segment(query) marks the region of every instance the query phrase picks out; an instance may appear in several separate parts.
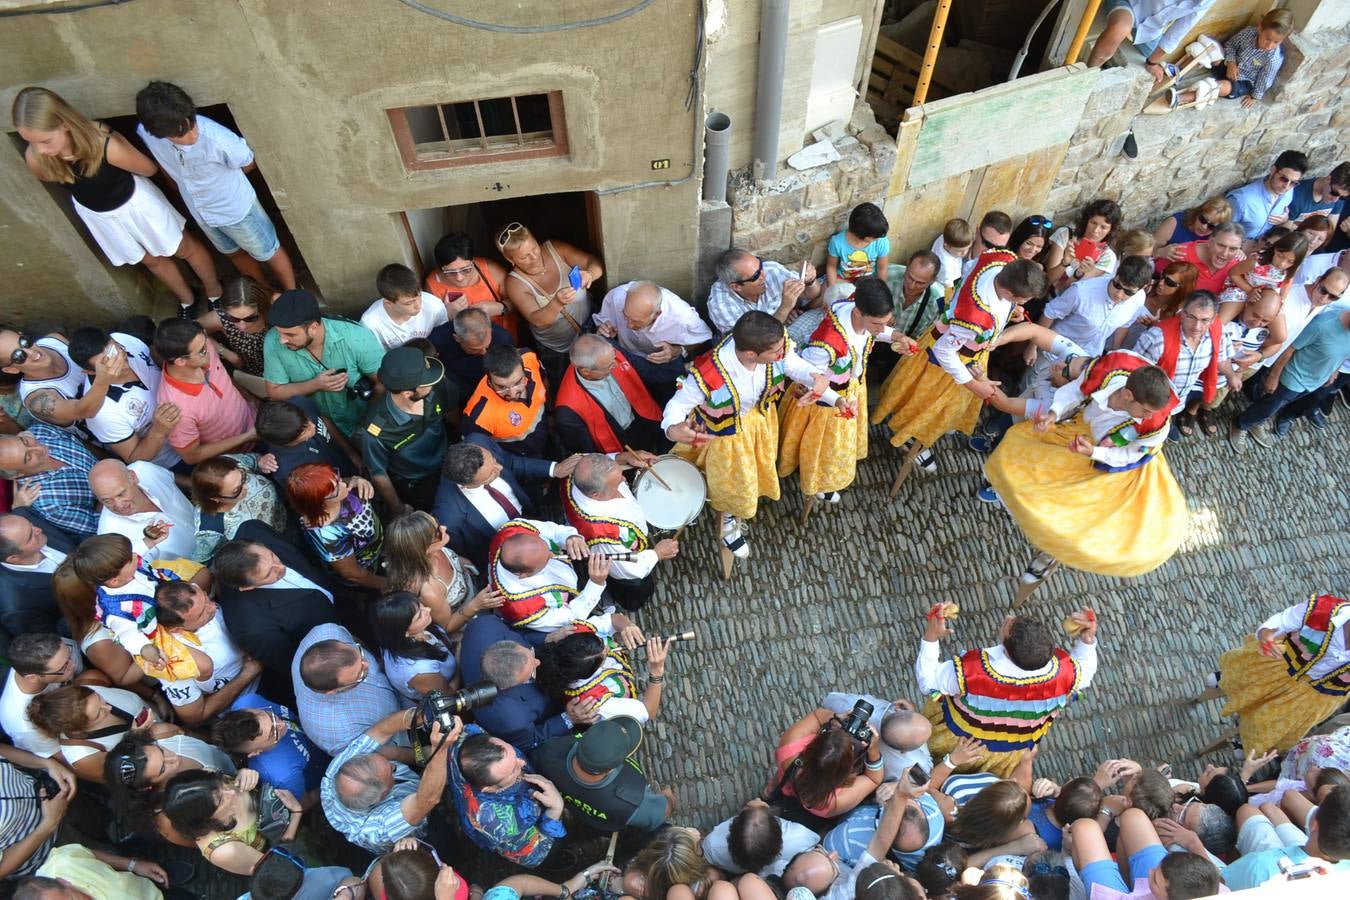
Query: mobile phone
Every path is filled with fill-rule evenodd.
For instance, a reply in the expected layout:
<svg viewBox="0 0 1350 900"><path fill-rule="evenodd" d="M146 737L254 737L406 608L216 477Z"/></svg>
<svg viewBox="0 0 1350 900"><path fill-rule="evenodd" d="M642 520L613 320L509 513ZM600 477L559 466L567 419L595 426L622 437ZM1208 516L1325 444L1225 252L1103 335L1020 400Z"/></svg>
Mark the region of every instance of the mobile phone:
<svg viewBox="0 0 1350 900"><path fill-rule="evenodd" d="M574 290L578 291L582 289L581 270L579 266L573 266L568 274L569 283Z"/></svg>
<svg viewBox="0 0 1350 900"><path fill-rule="evenodd" d="M446 303L451 303L460 300L464 295L464 293L459 291L447 291L443 301Z"/></svg>
<svg viewBox="0 0 1350 900"><path fill-rule="evenodd" d="M335 374L347 374L347 367L342 367L331 370Z"/></svg>
<svg viewBox="0 0 1350 900"><path fill-rule="evenodd" d="M111 343L105 350L103 355L106 360L111 361L116 358L117 352L117 345Z"/></svg>

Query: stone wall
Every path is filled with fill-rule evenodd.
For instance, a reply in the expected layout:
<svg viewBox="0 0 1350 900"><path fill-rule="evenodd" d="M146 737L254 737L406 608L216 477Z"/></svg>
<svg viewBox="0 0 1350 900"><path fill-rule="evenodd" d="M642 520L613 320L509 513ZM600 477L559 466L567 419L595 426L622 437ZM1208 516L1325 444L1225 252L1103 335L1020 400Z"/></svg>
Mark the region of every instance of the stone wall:
<svg viewBox="0 0 1350 900"><path fill-rule="evenodd" d="M1220 100L1204 110L1184 110L1161 116L1138 115L1152 82L1142 71L1128 67L1106 70L1092 94L1044 205L1057 222L1073 221L1082 205L1100 196L1117 200L1124 210L1126 227L1153 227L1165 214L1188 207L1262 175L1282 149L1300 149L1309 155L1313 167L1309 175L1322 175L1336 163L1350 157L1350 110L1340 101L1350 84L1346 53L1350 30L1293 35L1286 43L1285 63L1274 87L1255 107L1246 110L1238 101ZM1127 159L1120 151L1132 126L1139 150L1137 159Z"/></svg>

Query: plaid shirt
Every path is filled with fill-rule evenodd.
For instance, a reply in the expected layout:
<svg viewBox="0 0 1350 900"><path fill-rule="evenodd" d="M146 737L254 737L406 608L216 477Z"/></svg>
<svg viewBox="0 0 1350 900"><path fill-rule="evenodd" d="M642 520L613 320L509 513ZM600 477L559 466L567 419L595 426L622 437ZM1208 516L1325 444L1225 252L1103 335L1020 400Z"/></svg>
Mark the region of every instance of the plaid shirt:
<svg viewBox="0 0 1350 900"><path fill-rule="evenodd" d="M1237 81L1249 81L1252 85L1251 95L1259 101L1273 83L1283 61L1283 53L1279 44L1269 50L1262 50L1257 48L1258 28L1253 25L1241 30L1225 43L1225 63L1235 63L1238 67Z"/></svg>
<svg viewBox="0 0 1350 900"><path fill-rule="evenodd" d="M717 332L722 335L731 332L736 322L745 312L756 310L772 315L777 311L782 301L783 287L786 281L797 278L799 274L774 261L763 260L764 290L757 301L753 304L733 293L728 285L719 280L712 285L707 303L708 314Z"/></svg>
<svg viewBox="0 0 1350 900"><path fill-rule="evenodd" d="M96 534L98 519L95 499L88 482L89 472L95 462L94 457L76 437L69 432L42 422L34 422L27 430L39 443L47 448L52 458L65 464L57 469L16 479L16 486L37 485L41 490L31 507L57 526L81 539Z"/></svg>
<svg viewBox="0 0 1350 900"><path fill-rule="evenodd" d="M407 797L416 794L420 781L418 774L402 763L392 762L393 784L386 798L370 809L360 812L350 809L340 801L335 781L340 768L351 758L377 753L381 745L363 733L331 761L321 784L322 807L329 822L351 842L377 854L388 852L397 840L410 836L422 837L426 830L426 819L414 825L408 823L402 813L401 803Z"/></svg>
<svg viewBox="0 0 1350 900"><path fill-rule="evenodd" d="M322 694L307 687L300 676L300 661L309 647L323 640L337 640L356 647L356 641L348 630L336 624L323 624L312 629L299 644L292 663L292 682L297 701L296 706L305 734L326 753L336 757L380 720L408 705L391 686L375 658L363 648L359 650L369 667L367 677L355 687L337 694Z"/></svg>

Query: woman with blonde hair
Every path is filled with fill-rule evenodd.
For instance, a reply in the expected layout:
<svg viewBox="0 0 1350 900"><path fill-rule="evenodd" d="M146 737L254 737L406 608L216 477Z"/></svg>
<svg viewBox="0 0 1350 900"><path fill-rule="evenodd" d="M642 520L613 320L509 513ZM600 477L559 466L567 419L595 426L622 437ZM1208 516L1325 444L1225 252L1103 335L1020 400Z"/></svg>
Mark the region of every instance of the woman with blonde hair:
<svg viewBox="0 0 1350 900"><path fill-rule="evenodd" d="M1156 247L1154 255L1159 261L1175 260L1180 258L1179 245L1196 241L1207 240L1217 226L1232 221L1232 206L1226 198L1220 196L1212 198L1193 208L1172 214L1162 221L1153 234Z"/></svg>
<svg viewBox="0 0 1350 900"><path fill-rule="evenodd" d="M951 896L956 900L1029 900L1030 896L1028 879L1020 870L1010 864L996 864L984 870L977 884L962 884L955 887Z"/></svg>
<svg viewBox="0 0 1350 900"><path fill-rule="evenodd" d="M386 527L383 548L389 590L410 592L430 609L432 622L451 634L458 632L478 613L501 606L505 597L489 588L477 589L477 568L450 549L448 531L426 512L415 511L397 517Z"/></svg>
<svg viewBox="0 0 1350 900"><path fill-rule="evenodd" d="M513 221L496 234L496 247L512 266L505 284L506 297L517 312L525 318L550 375L560 376L567 363L566 355L577 338L585 329L591 315L588 288L605 274L598 258L566 242L549 240L541 245L525 225Z"/></svg>
<svg viewBox="0 0 1350 900"><path fill-rule="evenodd" d="M148 179L159 171L154 162L102 123L88 119L51 90L31 86L20 90L12 106L12 119L19 134L28 144L24 157L30 171L43 182L57 185L71 194L75 211L109 260L115 266L143 264L179 299L179 318L189 318L197 298L175 263L175 258L184 259L196 273L209 300L220 298L222 290L211 255L204 245L185 230L185 220Z"/></svg>

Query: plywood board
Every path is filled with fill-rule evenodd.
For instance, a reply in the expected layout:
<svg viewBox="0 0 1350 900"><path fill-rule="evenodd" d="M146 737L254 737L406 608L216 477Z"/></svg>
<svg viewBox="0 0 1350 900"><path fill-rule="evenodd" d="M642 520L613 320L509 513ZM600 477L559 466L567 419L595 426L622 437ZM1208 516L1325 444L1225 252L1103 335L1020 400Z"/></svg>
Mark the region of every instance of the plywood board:
<svg viewBox="0 0 1350 900"><path fill-rule="evenodd" d="M918 138L907 186L911 189L960 172L972 170L1068 141L1078 124L1086 102L1100 72L1075 67L1051 71L972 93L939 100L923 107L924 122ZM917 110L909 111L907 118L917 115Z"/></svg>

